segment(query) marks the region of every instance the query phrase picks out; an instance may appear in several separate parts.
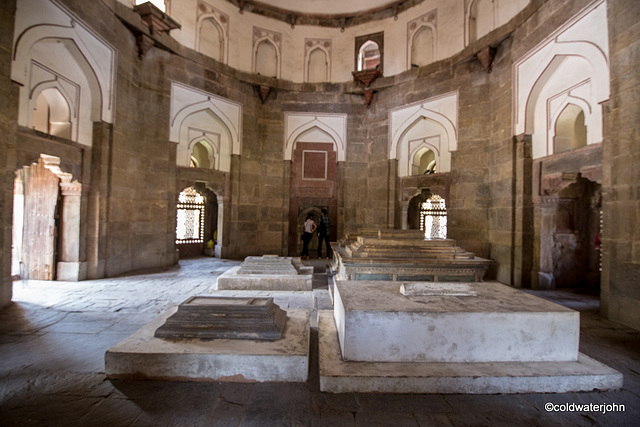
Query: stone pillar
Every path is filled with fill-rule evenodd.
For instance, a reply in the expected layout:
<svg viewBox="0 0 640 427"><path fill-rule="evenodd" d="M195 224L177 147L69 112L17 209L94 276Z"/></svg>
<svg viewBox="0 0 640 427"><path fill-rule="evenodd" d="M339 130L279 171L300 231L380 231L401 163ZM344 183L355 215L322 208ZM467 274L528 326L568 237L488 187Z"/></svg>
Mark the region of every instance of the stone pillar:
<svg viewBox="0 0 640 427"><path fill-rule="evenodd" d="M514 192L513 201L514 219L512 264L513 286L529 288L531 284L533 253L533 232L534 226L533 222L532 165L532 143L530 135L523 134L514 137Z"/></svg>
<svg viewBox="0 0 640 427"><path fill-rule="evenodd" d="M71 182L60 182L62 201L61 199L60 238L58 246L59 250L57 268L57 280L66 281L78 281L87 279L87 262L81 260L81 244L80 240L81 234L81 207L82 185L76 181Z"/></svg>
<svg viewBox="0 0 640 427"><path fill-rule="evenodd" d="M87 268L87 278L92 279L105 277L105 269L107 249L107 230L108 226L107 209L107 203L110 190L109 166L111 154L112 126L103 122L95 122L93 129L93 145L91 149L90 174L90 187L88 193L86 250Z"/></svg>
<svg viewBox="0 0 640 427"><path fill-rule="evenodd" d="M218 210L217 217L217 233L216 244L214 250L214 256L221 259L227 257L228 247L222 244L224 241L225 235L224 231L225 219L225 197L218 196L217 199Z"/></svg>
<svg viewBox="0 0 640 427"><path fill-rule="evenodd" d="M409 209L410 201L401 200L401 211L402 209L401 215L402 225L402 229L409 229L408 218L408 213Z"/></svg>
<svg viewBox="0 0 640 427"><path fill-rule="evenodd" d="M337 203L337 210L336 239L339 240L345 235L345 231L344 227L345 223L345 185L347 185L346 179L346 162L342 161L337 162L338 172L338 180Z"/></svg>
<svg viewBox="0 0 640 427"><path fill-rule="evenodd" d="M387 205L387 228L391 229L395 228L395 218L398 213L397 211L398 201L398 194L402 195L398 190L398 159L390 159L388 162L387 192L388 196Z"/></svg>
<svg viewBox="0 0 640 427"><path fill-rule="evenodd" d="M291 176L292 160L284 160L283 167L283 178L282 185L283 189L282 194L282 221L283 225L282 230L282 241L281 245L282 249L282 256L289 256L289 244L291 229L290 219L289 217L290 213L291 191Z"/></svg>

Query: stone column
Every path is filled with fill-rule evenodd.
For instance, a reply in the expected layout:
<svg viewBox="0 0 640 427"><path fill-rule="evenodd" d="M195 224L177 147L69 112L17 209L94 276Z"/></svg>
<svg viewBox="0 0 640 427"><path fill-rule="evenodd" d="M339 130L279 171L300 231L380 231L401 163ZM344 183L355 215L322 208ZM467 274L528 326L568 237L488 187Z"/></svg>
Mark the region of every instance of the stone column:
<svg viewBox="0 0 640 427"><path fill-rule="evenodd" d="M292 160L284 160L283 164L282 199L282 241L281 245L282 249L282 256L289 256L290 237L291 227L289 216L290 214L291 190L291 178Z"/></svg>
<svg viewBox="0 0 640 427"><path fill-rule="evenodd" d="M87 262L80 259L81 253L80 254L81 207L82 185L76 181L68 182L60 182L62 201L61 199L60 238L58 246L59 250L57 268L57 280L66 281L78 281L87 279Z"/></svg>
<svg viewBox="0 0 640 427"><path fill-rule="evenodd" d="M532 158L532 143L530 135L523 134L514 137L514 189L513 202L514 218L512 268L513 273L513 286L531 288L531 283L533 252L533 229Z"/></svg>
<svg viewBox="0 0 640 427"><path fill-rule="evenodd" d="M401 207L402 213L401 211L402 218L401 216L402 224L402 229L407 229L409 228L408 219L408 211L409 209L410 201L401 200Z"/></svg>
<svg viewBox="0 0 640 427"><path fill-rule="evenodd" d="M113 126L103 122L95 122L93 128L93 145L91 149L90 172L90 187L88 193L86 248L87 270L87 278L94 279L104 277L106 264L108 220L107 213L107 202L110 191L110 179L109 175Z"/></svg>
<svg viewBox="0 0 640 427"><path fill-rule="evenodd" d="M532 288L541 290L548 289L555 289L555 280L553 264L553 253L556 216L559 200L558 196L548 196L540 198L539 216L540 222L538 229L538 237L539 239L537 247L538 255L538 262L532 272Z"/></svg>

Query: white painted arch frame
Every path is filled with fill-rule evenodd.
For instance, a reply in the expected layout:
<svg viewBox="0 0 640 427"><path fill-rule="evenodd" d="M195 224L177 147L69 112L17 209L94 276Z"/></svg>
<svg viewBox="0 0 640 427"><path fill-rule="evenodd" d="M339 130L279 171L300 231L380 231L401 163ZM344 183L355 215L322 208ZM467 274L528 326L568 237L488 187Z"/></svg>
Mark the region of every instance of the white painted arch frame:
<svg viewBox="0 0 640 427"><path fill-rule="evenodd" d="M68 107L69 119L72 134L71 138L74 142L78 140L78 113L79 103L78 96L72 96L61 83L62 76L55 79L56 80L43 81L39 83L34 87L29 95L28 104L29 111L35 111L38 99L41 93L48 89L56 89L64 99ZM28 117L28 122L27 126L30 128L34 128L34 115L30 114ZM77 86L73 82L69 82L70 85ZM76 91L80 89L76 87Z"/></svg>
<svg viewBox="0 0 640 427"><path fill-rule="evenodd" d="M317 129L329 136L333 141L337 156L337 161L346 161L346 132L347 118L346 114L310 113L285 112L285 134L283 152L284 160L292 160L292 155L298 138L305 133L312 130Z"/></svg>
<svg viewBox="0 0 640 427"><path fill-rule="evenodd" d="M219 170L228 172L230 168L230 158L223 159L227 151L229 155L241 155L242 147L242 105L232 101L204 91L173 81L171 88L171 115L169 137L171 141L183 146L188 154L191 141L189 134L189 120L192 115L202 112L208 112L216 117L222 124L223 130L228 133L230 147L223 147L221 141L218 151L219 155L217 162ZM203 128L203 132L212 132Z"/></svg>
<svg viewBox="0 0 640 427"><path fill-rule="evenodd" d="M609 98L610 90L606 4L606 0L596 0L514 64L513 69L514 135L526 134L535 134L540 128L534 120L534 108L537 102L537 95L547 82L543 78L550 78L544 73L560 63L563 58L579 58L589 72L589 78L573 84L554 96L557 98L566 93L570 93L581 86L588 85L589 96L573 97L578 102L573 102L585 111L585 123L588 128L588 144L602 141L602 108L600 104ZM546 119L544 147L539 146L541 142L534 136L534 158L551 153L552 135L549 129L555 126L558 111L557 107L547 111L547 118L535 117L535 120Z"/></svg>
<svg viewBox="0 0 640 427"><path fill-rule="evenodd" d="M415 124L418 120L427 119L431 120L441 127L443 131L439 149L439 156L442 157L444 149L450 152L457 150L457 126L458 92L454 91L435 97L391 110L389 114L389 149L388 156L391 160L403 158L401 151L410 142L406 140L406 134ZM409 155L406 164L398 168L398 173L405 169L410 171L413 159ZM441 168L439 172L448 172L449 168L440 163ZM424 139L429 139L436 135L424 135Z"/></svg>
<svg viewBox="0 0 640 427"><path fill-rule="evenodd" d="M411 170L413 165L415 164L415 157L418 151L424 148L431 150L434 154L436 165L440 165L440 155L441 157L440 148L441 147L439 135L438 135L422 138L415 140L410 140L408 146L409 150L408 159L409 161L408 170ZM437 139L437 144L434 144L432 141Z"/></svg>
<svg viewBox="0 0 640 427"><path fill-rule="evenodd" d="M19 0L14 31L14 41L11 74L11 79L25 87L30 85L32 48L39 42L46 39L54 39L67 40L75 45L97 81L98 85L91 97L99 97L98 117L92 117L91 120L100 120L113 124L113 112L115 96L116 66L117 58L116 49L112 46L85 24L72 12L56 0L43 1L33 0ZM28 122L28 117L23 117L22 110L18 121L24 125ZM21 102L27 101L21 97ZM91 81L90 75L86 78Z"/></svg>
<svg viewBox="0 0 640 427"><path fill-rule="evenodd" d="M190 160L193 153L194 148L197 143L204 141L207 144L203 144L207 150L210 169L220 170L220 134L212 134L216 137L217 142L213 141L211 137L212 133L210 132L202 131L202 135L191 138L188 145L188 149L187 154Z"/></svg>

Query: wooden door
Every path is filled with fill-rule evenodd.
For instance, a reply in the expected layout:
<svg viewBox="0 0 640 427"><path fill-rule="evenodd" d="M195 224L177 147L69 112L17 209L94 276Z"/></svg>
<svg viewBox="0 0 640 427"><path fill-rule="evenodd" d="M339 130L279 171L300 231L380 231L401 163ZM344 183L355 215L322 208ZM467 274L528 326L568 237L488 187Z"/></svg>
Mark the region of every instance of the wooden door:
<svg viewBox="0 0 640 427"><path fill-rule="evenodd" d="M25 174L25 198L23 244L23 258L25 265L26 278L34 280L53 280L55 275L56 237L56 211L59 195L59 178L51 171L44 166L43 160L39 159L38 163L29 167Z"/></svg>

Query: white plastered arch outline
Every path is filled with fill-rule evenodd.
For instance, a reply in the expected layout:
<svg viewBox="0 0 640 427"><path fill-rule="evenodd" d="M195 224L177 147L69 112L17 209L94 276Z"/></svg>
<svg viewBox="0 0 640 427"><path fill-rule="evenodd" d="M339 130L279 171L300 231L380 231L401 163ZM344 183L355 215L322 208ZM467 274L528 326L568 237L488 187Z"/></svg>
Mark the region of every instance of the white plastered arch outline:
<svg viewBox="0 0 640 427"><path fill-rule="evenodd" d="M170 141L178 144L176 160L179 166L189 166L190 150L190 144L195 136L193 132L208 135L219 135L219 141L217 145L218 155L216 162L219 171L230 172L231 155L241 155L242 127L242 108L240 104L218 96L172 81L171 98Z"/></svg>
<svg viewBox="0 0 640 427"><path fill-rule="evenodd" d="M71 126L72 134L71 139L77 142L78 136L78 109L79 105L77 97L79 89L69 81L69 85L76 90L74 94L70 94L66 87L61 83L61 79L57 78L52 80L39 82L32 90L28 99L29 102L28 107L30 111L35 111L38 99L40 95L49 90L56 90L64 100L68 115L68 119ZM30 114L28 117L28 121L27 125L30 129L34 127L34 114Z"/></svg>
<svg viewBox="0 0 640 427"><path fill-rule="evenodd" d="M583 109L587 130L587 144L600 143L603 136L601 103L607 100L610 96L607 32L606 1L598 0L582 11L566 24L513 65L514 95L514 134L519 135L524 133L532 135L533 157L538 158L553 154L553 129L557 116L568 101Z"/></svg>
<svg viewBox="0 0 640 427"><path fill-rule="evenodd" d="M412 55L414 42L415 37L418 32L424 28L431 30L431 45L432 58L431 62L435 61L437 57L437 28L434 24L427 22L423 22L416 26L415 30L411 32L408 38L407 55L407 69L411 69L413 60Z"/></svg>
<svg viewBox="0 0 640 427"><path fill-rule="evenodd" d="M188 153L189 159L193 155L193 151L196 144L204 142L203 145L208 153L209 167L211 169L219 170L220 166L220 157L219 148L221 137L219 134L212 135L211 133L199 130L190 129L191 133L195 132L201 134L192 138L189 142L187 155ZM216 141L213 140L215 137Z"/></svg>
<svg viewBox="0 0 640 427"><path fill-rule="evenodd" d="M281 59L281 54L278 45L273 41L271 37L267 36L264 36L255 41L253 48L253 63L252 72L257 75L258 71L258 51L261 44L264 43L271 45L275 52L275 58L276 74L275 78L280 78L281 74L281 65L280 67ZM271 75L267 77L272 77Z"/></svg>
<svg viewBox="0 0 640 427"><path fill-rule="evenodd" d="M319 44L312 48L306 53L305 60L305 81L308 82L310 78L311 64L310 65L311 56L316 50L320 50L325 56L326 64L327 64L325 81L330 81L331 61L330 54L328 50L323 47Z"/></svg>
<svg viewBox="0 0 640 427"><path fill-rule="evenodd" d="M20 101L19 124L27 127L30 120L30 96L34 95L33 89L46 80L38 80L33 71L43 62L51 71L72 81L84 90L80 97L82 105L78 105L76 111L80 113L78 119L85 130L77 140L83 144L91 146L92 122L101 120L108 123L113 123L113 110L115 90L116 50L92 30L63 5L56 1L19 0L17 9L14 32L14 51L12 60L11 79L20 84ZM47 42L57 42L76 63L68 63L52 56L44 58L38 47ZM85 81L80 82L72 77L81 72ZM81 114L88 110L90 114ZM83 104L90 101L91 105ZM34 55L41 56L34 59Z"/></svg>
<svg viewBox="0 0 640 427"><path fill-rule="evenodd" d="M217 14L213 13L206 13L198 17L196 24L196 31L195 50L200 51L200 45L201 33L203 28L203 24L208 20L212 20L215 24L220 32L221 37L222 51L222 56L221 60L224 64L228 63L229 40L229 36L225 27L219 20Z"/></svg>
<svg viewBox="0 0 640 427"><path fill-rule="evenodd" d="M438 172L450 172L451 152L457 150L457 112L458 92L452 92L443 95L395 109L389 112L389 160L398 159L398 177L411 175L413 160L412 153L419 149L421 144L434 145L437 140L437 152Z"/></svg>
<svg viewBox="0 0 640 427"><path fill-rule="evenodd" d="M292 160L292 154L298 139L304 134L317 129L332 140L337 154L337 161L345 161L346 157L346 122L347 118L345 114L309 113L303 113L285 112L285 135L283 151L284 160Z"/></svg>

